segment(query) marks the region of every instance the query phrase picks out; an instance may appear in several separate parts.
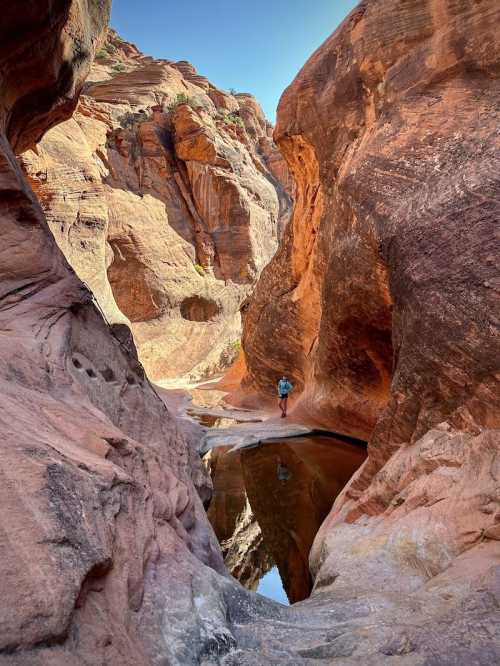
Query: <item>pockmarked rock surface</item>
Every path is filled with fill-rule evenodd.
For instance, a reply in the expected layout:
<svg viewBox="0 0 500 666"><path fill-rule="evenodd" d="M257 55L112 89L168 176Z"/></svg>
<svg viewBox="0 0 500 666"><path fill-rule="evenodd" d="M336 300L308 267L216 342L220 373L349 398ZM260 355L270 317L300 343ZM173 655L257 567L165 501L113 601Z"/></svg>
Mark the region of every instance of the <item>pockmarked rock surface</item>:
<svg viewBox="0 0 500 666"><path fill-rule="evenodd" d="M242 93L229 94L216 88L187 62L160 61L144 55L111 30L100 48L75 116L48 133L35 151L23 155L23 165L46 213L49 226L65 256L83 281L90 286L109 322L130 324L141 361L153 379L185 376L192 379L208 376L229 366L238 353L241 330L240 309L264 267L276 251L278 238L290 216L292 185L287 165L272 140L272 129L253 96Z"/></svg>
<svg viewBox="0 0 500 666"><path fill-rule="evenodd" d="M123 326L108 327L93 304L91 295L65 260L50 231L41 209L13 154L32 145L48 127L70 115L108 21L110 3L94 0L88 2L24 3L5 2L2 8L0 64L0 358L1 522L0 535L0 663L39 666L49 664L151 664L160 645L161 618L149 597L151 584L169 556L175 569L175 552L223 571L222 559L202 506L212 490L193 443L188 441L147 380L137 357L129 330Z"/></svg>
<svg viewBox="0 0 500 666"><path fill-rule="evenodd" d="M270 400L278 376L287 371L300 394L293 416L371 441L368 460L341 494L315 540L310 559L315 585L311 602L343 603L344 618L352 618L358 602L370 604L375 629L383 615L394 626L380 652L398 663L425 664L493 663L500 660L498 609L500 492L500 277L498 272L500 199L500 43L499 36L500 6L493 0L478 2L366 0L355 9L337 32L316 51L281 98L275 137L297 181L296 202L292 219L276 257L264 271L245 316L243 345L247 370L243 385L250 399ZM345 654L347 664L364 654L367 663L382 663L363 652L364 639ZM439 626L441 645L432 637Z"/></svg>

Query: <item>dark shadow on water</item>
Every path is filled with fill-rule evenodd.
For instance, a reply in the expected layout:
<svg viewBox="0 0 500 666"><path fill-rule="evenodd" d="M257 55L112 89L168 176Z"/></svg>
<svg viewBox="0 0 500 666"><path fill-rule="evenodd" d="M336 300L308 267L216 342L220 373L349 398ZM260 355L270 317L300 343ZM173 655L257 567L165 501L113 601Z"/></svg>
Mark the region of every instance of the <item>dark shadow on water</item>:
<svg viewBox="0 0 500 666"><path fill-rule="evenodd" d="M232 574L246 586L283 603L280 579L291 603L307 598L312 588L312 581L308 564L309 553L314 539L322 523L330 511L335 499L366 458L366 446L323 434L269 441L252 448L230 453L222 448L210 453L209 467L214 484L214 495L208 514L222 547L226 563Z"/></svg>

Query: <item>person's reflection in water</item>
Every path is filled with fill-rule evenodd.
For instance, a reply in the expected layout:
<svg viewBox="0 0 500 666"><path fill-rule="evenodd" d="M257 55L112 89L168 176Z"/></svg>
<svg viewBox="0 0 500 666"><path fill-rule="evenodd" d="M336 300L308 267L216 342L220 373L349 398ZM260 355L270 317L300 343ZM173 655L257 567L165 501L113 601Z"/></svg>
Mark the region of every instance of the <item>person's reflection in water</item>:
<svg viewBox="0 0 500 666"><path fill-rule="evenodd" d="M281 457L278 457L277 462L277 477L280 482L284 485L291 477L291 475L286 465L282 463Z"/></svg>

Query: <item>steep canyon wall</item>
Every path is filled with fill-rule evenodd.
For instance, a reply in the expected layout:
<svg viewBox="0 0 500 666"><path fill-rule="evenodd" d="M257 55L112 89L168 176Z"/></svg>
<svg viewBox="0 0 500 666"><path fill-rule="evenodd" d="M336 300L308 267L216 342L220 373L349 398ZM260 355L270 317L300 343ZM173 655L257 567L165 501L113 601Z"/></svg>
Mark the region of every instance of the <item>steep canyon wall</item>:
<svg viewBox="0 0 500 666"><path fill-rule="evenodd" d="M0 520L0 664L10 665L153 663L155 650L161 649L161 600L150 597L154 581L175 571L179 558L186 565L176 577L203 561L223 572L221 555L201 504L212 492L195 447L197 433L184 433L151 387L138 361L132 339L125 326L107 327L92 301L92 296L63 257L40 207L13 154L31 147L49 127L71 115L96 50L102 43L109 14L109 2L98 1L25 2L21 11L18 3L8 2L2 9L0 64L0 439L2 443L0 462L2 516Z"/></svg>
<svg viewBox="0 0 500 666"><path fill-rule="evenodd" d="M270 400L278 376L288 372L299 388L294 415L325 427L370 440L369 458L338 500L316 539L310 562L318 595L331 590L339 599L372 586L373 596L412 594L427 577L435 592L441 579L457 597L483 573L494 590L499 561L500 323L498 219L500 215L499 146L500 52L498 34L500 7L492 0L482 2L427 0L407 2L368 0L361 2L338 31L317 50L281 98L275 137L297 182L295 213L275 258L264 271L245 316L243 345L247 370L243 385L250 399ZM467 626L457 606L446 615ZM459 648L454 656L435 663L460 663Z"/></svg>
<svg viewBox="0 0 500 666"><path fill-rule="evenodd" d="M252 95L221 92L188 63L148 58L111 30L98 52L75 115L48 133L34 151L23 155L23 165L47 215L49 226L67 259L93 291L109 322L130 324L141 360L154 379L186 376L192 380L213 374L230 364L238 352L241 329L240 307L251 291L261 271L276 251L278 238L290 215L292 186L287 166L272 140L272 129Z"/></svg>

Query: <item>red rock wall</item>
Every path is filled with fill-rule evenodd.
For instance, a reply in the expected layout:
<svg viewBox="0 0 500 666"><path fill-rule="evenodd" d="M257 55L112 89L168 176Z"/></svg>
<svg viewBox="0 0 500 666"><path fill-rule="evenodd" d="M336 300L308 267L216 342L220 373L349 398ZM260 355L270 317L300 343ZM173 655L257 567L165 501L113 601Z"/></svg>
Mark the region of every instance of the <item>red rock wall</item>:
<svg viewBox="0 0 500 666"><path fill-rule="evenodd" d="M48 133L36 151L23 155L23 165L41 201L55 239L80 277L88 283L110 321L130 323L141 360L155 380L183 376L195 379L218 372L233 361L241 334L240 306L251 291L261 271L276 250L278 237L290 217L291 181L285 162L271 139L271 128L252 95L226 93L214 87L188 63L158 60L145 56L111 30L93 66L75 117Z"/></svg>
<svg viewBox="0 0 500 666"><path fill-rule="evenodd" d="M468 3L419 2L400 5L372 1L362 3L345 23L312 57L281 99L275 136L298 183L294 217L278 253L264 273L246 316L244 347L248 366L247 385L265 395L273 395L275 380L283 372L291 373L302 391L300 406L312 417L348 433L368 438L378 421L375 438L396 444L415 439L445 417L457 427L497 426L498 297L495 224L497 212L494 196L496 181L498 69L499 54L492 26L498 17L496 2Z"/></svg>
<svg viewBox="0 0 500 666"><path fill-rule="evenodd" d="M153 603L151 580L162 578L159 568L170 558L170 574L179 566L176 559L182 553L185 574L204 562L222 570L222 560L201 504L210 495L210 485L194 446L151 387L137 359L127 327L107 328L87 291L58 249L41 209L12 152L23 149L50 127L70 114L108 20L110 4L96 0L87 2L26 3L21 13L17 2L2 7L0 179L0 437L3 446L0 461L0 581L0 664L149 664L162 642L157 598Z"/></svg>
<svg viewBox="0 0 500 666"><path fill-rule="evenodd" d="M415 590L415 581L445 581L456 590L480 572L491 577L499 555L497 522L500 516L499 473L496 457L499 449L500 311L498 266L499 170L499 3L425 0L414 2L365 0L312 56L280 101L275 137L298 183L294 214L278 253L263 274L245 314L243 347L248 370L242 384L253 399L270 400L278 377L286 371L299 387L296 416L332 429L370 439L368 460L338 499L316 539L311 558L317 591L330 591L339 599L365 590L375 583L374 594Z"/></svg>

